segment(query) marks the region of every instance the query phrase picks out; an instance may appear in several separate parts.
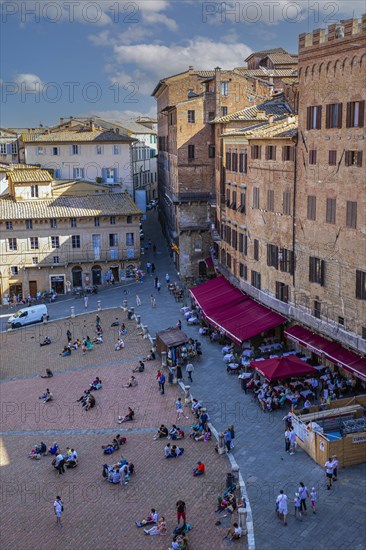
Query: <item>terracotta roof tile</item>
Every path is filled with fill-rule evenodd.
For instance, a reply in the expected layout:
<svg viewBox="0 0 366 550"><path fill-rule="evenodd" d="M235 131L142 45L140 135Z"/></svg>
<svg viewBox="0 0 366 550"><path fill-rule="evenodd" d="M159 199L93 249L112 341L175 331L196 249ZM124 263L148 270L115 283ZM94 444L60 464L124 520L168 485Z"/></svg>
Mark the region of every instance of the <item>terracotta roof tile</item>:
<svg viewBox="0 0 366 550"><path fill-rule="evenodd" d="M87 131L76 129L74 130L71 128L67 130L57 131L53 131L39 135L40 134L23 134L22 138L23 142L30 143L69 142L104 142L108 141L113 142L130 142L134 140L125 135L121 135L109 130L98 129L94 131Z"/></svg>
<svg viewBox="0 0 366 550"><path fill-rule="evenodd" d="M292 115L289 122L288 117L283 117L279 120L275 121L271 124L267 122L251 126L241 129L235 129L224 133L223 136L236 135L246 136L249 139L261 139L279 137L294 137L297 133L298 123L298 119L297 115Z"/></svg>
<svg viewBox="0 0 366 550"><path fill-rule="evenodd" d="M15 183L23 183L44 182L51 182L53 179L49 172L47 170L35 169L26 169L22 170L14 170L8 173L8 179Z"/></svg>
<svg viewBox="0 0 366 550"><path fill-rule="evenodd" d="M269 115L273 115L276 119L285 115L290 114L293 112L285 101L275 100L268 100L260 104L251 106L231 114L221 117L216 118L214 122L224 123L225 122L247 120L259 120L266 121Z"/></svg>
<svg viewBox="0 0 366 550"><path fill-rule="evenodd" d="M118 215L125 215L142 214L128 193L111 193L107 195L67 196L56 197L49 199L42 199L23 201L16 201L8 199L0 199L0 219L5 220L28 219L44 219L66 217L86 217Z"/></svg>

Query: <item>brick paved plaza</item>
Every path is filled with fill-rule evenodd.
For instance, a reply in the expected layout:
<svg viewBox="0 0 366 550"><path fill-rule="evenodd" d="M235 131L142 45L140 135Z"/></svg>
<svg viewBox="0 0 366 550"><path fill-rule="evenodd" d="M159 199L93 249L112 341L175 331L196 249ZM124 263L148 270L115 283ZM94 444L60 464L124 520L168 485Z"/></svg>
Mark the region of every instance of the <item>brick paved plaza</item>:
<svg viewBox="0 0 366 550"><path fill-rule="evenodd" d="M135 323L129 322L124 351L114 352L116 333L109 326L117 315L125 321L127 315L120 310L101 311L101 320L104 331L104 343L83 356L81 350L73 352L71 357L59 357L70 324L63 321L6 334L2 343L2 379L8 379L1 384L2 414L1 539L3 547L19 549L35 547L48 548L81 548L92 545L96 549L117 547L128 550L167 549L172 539L171 534L176 525L175 504L179 498L187 503L187 518L193 528L189 537L192 549L225 548L230 545L221 539L232 518L222 518L222 526L215 526L216 516L214 512L217 497L224 489L226 472L230 470L226 457L219 457L214 450L214 443L195 442L189 438L183 439L184 455L172 462L163 458L164 441L152 441L153 434L160 423L170 425L175 422L175 402L178 387L167 386L164 397L159 394L155 377L159 362L145 362L145 373L137 374L139 385L135 388L122 388L140 359L149 351L149 343L136 333ZM63 452L68 445L79 452L79 466L60 476L51 464L53 457L47 456L38 461L27 459L28 451L42 439L49 445L56 441ZM135 464L136 472L128 486L110 484L101 476L103 462L112 464L122 455ZM133 523L147 515L152 506L167 519L168 537L148 537ZM76 401L97 374L103 380L103 388L95 393L97 406L86 413ZM76 317L70 329L75 337L94 336L95 313ZM127 444L111 456L104 456L100 446L111 441L116 432L127 436ZM58 493L64 500L63 529L57 527L53 510L53 500ZM119 414L124 414L130 404L136 411L136 421L119 426L116 421ZM198 460L205 461L207 472L203 478L193 478L192 469ZM43 404L38 398L48 386L54 395L54 402ZM52 336L53 344L40 348L39 342L39 332ZM44 380L37 376L48 366L55 373L52 379ZM187 430L192 417L188 411L189 420L184 420ZM235 547L246 548L244 540Z"/></svg>

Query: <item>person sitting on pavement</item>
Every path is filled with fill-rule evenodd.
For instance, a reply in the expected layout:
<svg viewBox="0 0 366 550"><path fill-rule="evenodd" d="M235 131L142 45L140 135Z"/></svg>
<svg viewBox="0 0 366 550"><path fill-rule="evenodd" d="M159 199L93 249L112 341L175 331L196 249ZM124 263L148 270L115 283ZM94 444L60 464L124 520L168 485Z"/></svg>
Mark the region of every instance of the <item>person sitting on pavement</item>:
<svg viewBox="0 0 366 550"><path fill-rule="evenodd" d="M128 412L123 418L119 416L118 423L128 422L126 421L132 421L134 418L134 414L135 414L131 407L128 407Z"/></svg>
<svg viewBox="0 0 366 550"><path fill-rule="evenodd" d="M124 349L125 345L123 340L122 339L118 339L118 340L115 345L115 351L118 351Z"/></svg>
<svg viewBox="0 0 366 550"><path fill-rule="evenodd" d="M48 368L46 368L46 373L45 375L41 375L41 378L49 378L53 377L53 375L52 371Z"/></svg>
<svg viewBox="0 0 366 550"><path fill-rule="evenodd" d="M39 453L44 455L45 457L47 454L47 447L46 445L42 440L38 446L39 450Z"/></svg>
<svg viewBox="0 0 366 550"><path fill-rule="evenodd" d="M96 403L95 397L91 394L89 394L87 398L85 403L85 407L84 407L86 411L94 407Z"/></svg>
<svg viewBox="0 0 366 550"><path fill-rule="evenodd" d="M154 351L151 349L149 353L145 359L143 359L147 361L154 360L156 359L156 355Z"/></svg>
<svg viewBox="0 0 366 550"><path fill-rule="evenodd" d="M167 533L167 529L165 519L164 517L161 517L158 521L157 525L148 530L144 529L145 534L148 535L160 535L165 536Z"/></svg>
<svg viewBox="0 0 366 550"><path fill-rule="evenodd" d="M112 322L111 327L115 327L119 326L120 323L118 318L117 316L114 322Z"/></svg>
<svg viewBox="0 0 366 550"><path fill-rule="evenodd" d="M115 484L119 484L121 480L120 471L118 468L113 472L112 478L108 480L111 482Z"/></svg>
<svg viewBox="0 0 366 550"><path fill-rule="evenodd" d="M167 458L176 458L180 456L184 453L184 448L180 448L175 445L174 444L171 448L170 445L169 443L168 443L164 451L166 459ZM169 455L168 453L169 450Z"/></svg>
<svg viewBox="0 0 366 550"><path fill-rule="evenodd" d="M156 439L168 437L168 428L164 425L162 424L159 428L156 434L154 435L153 440L158 440Z"/></svg>
<svg viewBox="0 0 366 550"><path fill-rule="evenodd" d="M104 342L103 337L101 334L93 338L93 343L98 345L99 344L103 344Z"/></svg>
<svg viewBox="0 0 366 550"><path fill-rule="evenodd" d="M144 372L144 368L145 368L143 361L140 360L138 366L132 370L133 373L137 372L141 373Z"/></svg>
<svg viewBox="0 0 366 550"><path fill-rule="evenodd" d="M35 445L33 449L30 452L28 456L28 458L39 460L41 457L41 455L40 450L38 445Z"/></svg>
<svg viewBox="0 0 366 550"><path fill-rule="evenodd" d="M204 474L205 472L205 465L200 461L198 461L197 466L194 470L193 472L193 476L199 476Z"/></svg>
<svg viewBox="0 0 366 550"><path fill-rule="evenodd" d="M71 354L71 350L69 346L65 345L62 352L59 354L62 356L70 356Z"/></svg>
<svg viewBox="0 0 366 550"><path fill-rule="evenodd" d="M152 524L156 524L158 521L158 513L153 507L146 518L146 519L141 520L141 522L136 522L136 525L140 527L145 525Z"/></svg>
<svg viewBox="0 0 366 550"><path fill-rule="evenodd" d="M211 437L211 431L208 427L206 431L201 431L194 437L195 441L202 441L206 442L210 441Z"/></svg>
<svg viewBox="0 0 366 550"><path fill-rule="evenodd" d="M123 386L124 387L128 388L131 387L136 387L138 384L138 382L134 376L132 375L130 378L128 383Z"/></svg>
<svg viewBox="0 0 366 550"><path fill-rule="evenodd" d="M56 455L59 449L57 442L54 442L52 446L49 449L49 453L52 455Z"/></svg>
<svg viewBox="0 0 366 550"><path fill-rule="evenodd" d="M121 335L125 335L127 334L127 330L125 325L123 322L119 330L119 337L123 336Z"/></svg>
<svg viewBox="0 0 366 550"><path fill-rule="evenodd" d="M73 342L72 347L75 349L73 350L77 350L80 346L81 348L81 341L78 339L77 339Z"/></svg>
<svg viewBox="0 0 366 550"><path fill-rule="evenodd" d="M47 336L46 336L43 341L43 342L40 343L41 348L43 346L50 345L51 343L51 338Z"/></svg>
<svg viewBox="0 0 366 550"><path fill-rule="evenodd" d="M168 438L174 440L180 439L179 434L179 427L173 424L171 430L170 428Z"/></svg>
<svg viewBox="0 0 366 550"><path fill-rule="evenodd" d="M195 397L192 401L192 404L191 409L192 413L196 415L198 419L199 415L198 413L197 415L197 411L202 407L202 405Z"/></svg>
<svg viewBox="0 0 366 550"><path fill-rule="evenodd" d="M90 385L91 390L98 390L102 388L102 383L101 379L97 376L93 382Z"/></svg>
<svg viewBox="0 0 366 550"><path fill-rule="evenodd" d="M66 467L69 468L75 468L78 464L78 453L72 448L70 452L66 463Z"/></svg>
<svg viewBox="0 0 366 550"><path fill-rule="evenodd" d="M240 527L239 526L237 522L234 522L232 527L228 530L226 536L225 534L224 539L227 539L231 541L240 539L242 535L242 528Z"/></svg>
<svg viewBox="0 0 366 550"><path fill-rule="evenodd" d="M44 394L43 394L38 398L43 400L43 403L45 403L53 400L53 395L48 388L47 388Z"/></svg>
<svg viewBox="0 0 366 550"><path fill-rule="evenodd" d="M89 388L88 390L85 390L83 395L77 400L77 402L81 402L82 405L85 405L88 395L89 397L90 392Z"/></svg>

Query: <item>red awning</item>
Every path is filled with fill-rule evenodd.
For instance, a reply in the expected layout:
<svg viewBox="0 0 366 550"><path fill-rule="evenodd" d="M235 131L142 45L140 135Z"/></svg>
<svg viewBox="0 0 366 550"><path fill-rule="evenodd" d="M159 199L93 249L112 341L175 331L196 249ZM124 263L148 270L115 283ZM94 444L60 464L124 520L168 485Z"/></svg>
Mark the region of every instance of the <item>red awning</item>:
<svg viewBox="0 0 366 550"><path fill-rule="evenodd" d="M204 260L204 261L207 267L208 268L212 268L214 267L213 260L211 256L210 256L208 257Z"/></svg>
<svg viewBox="0 0 366 550"><path fill-rule="evenodd" d="M298 377L312 375L318 371L294 355L290 356L285 356L259 361L255 361L251 362L251 367L264 376L269 381L274 380L287 379L285 378Z"/></svg>
<svg viewBox="0 0 366 550"><path fill-rule="evenodd" d="M366 381L366 359L348 350L336 342L331 341L321 336L316 334L305 328L298 325L295 325L285 331L285 335L294 342L296 342L318 355L323 355L329 360L335 364L347 370L362 380Z"/></svg>
<svg viewBox="0 0 366 550"><path fill-rule="evenodd" d="M225 334L238 343L242 342L260 333L286 322L286 318L272 311L266 307L258 303L229 283L224 277L220 276L190 290L191 294L195 301L202 311L202 314L210 324Z"/></svg>

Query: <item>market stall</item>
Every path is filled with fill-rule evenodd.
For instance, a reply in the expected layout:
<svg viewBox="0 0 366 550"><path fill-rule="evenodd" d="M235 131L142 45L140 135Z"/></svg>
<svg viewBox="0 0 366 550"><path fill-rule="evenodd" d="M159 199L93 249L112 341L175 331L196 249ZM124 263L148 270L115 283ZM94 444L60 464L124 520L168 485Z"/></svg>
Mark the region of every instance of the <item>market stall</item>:
<svg viewBox="0 0 366 550"><path fill-rule="evenodd" d="M311 407L306 415L296 411L291 412L293 425L299 446L305 450L314 461L323 466L329 457L336 455L338 459L340 467L344 467L366 462L366 418L364 414L364 408L366 404L366 395L332 401L324 410L317 406Z"/></svg>
<svg viewBox="0 0 366 550"><path fill-rule="evenodd" d="M175 356L179 352L181 347L188 343L189 338L183 331L178 328L174 327L169 328L156 333L156 348L159 355L161 356L164 351L167 355L167 356L171 355Z"/></svg>

